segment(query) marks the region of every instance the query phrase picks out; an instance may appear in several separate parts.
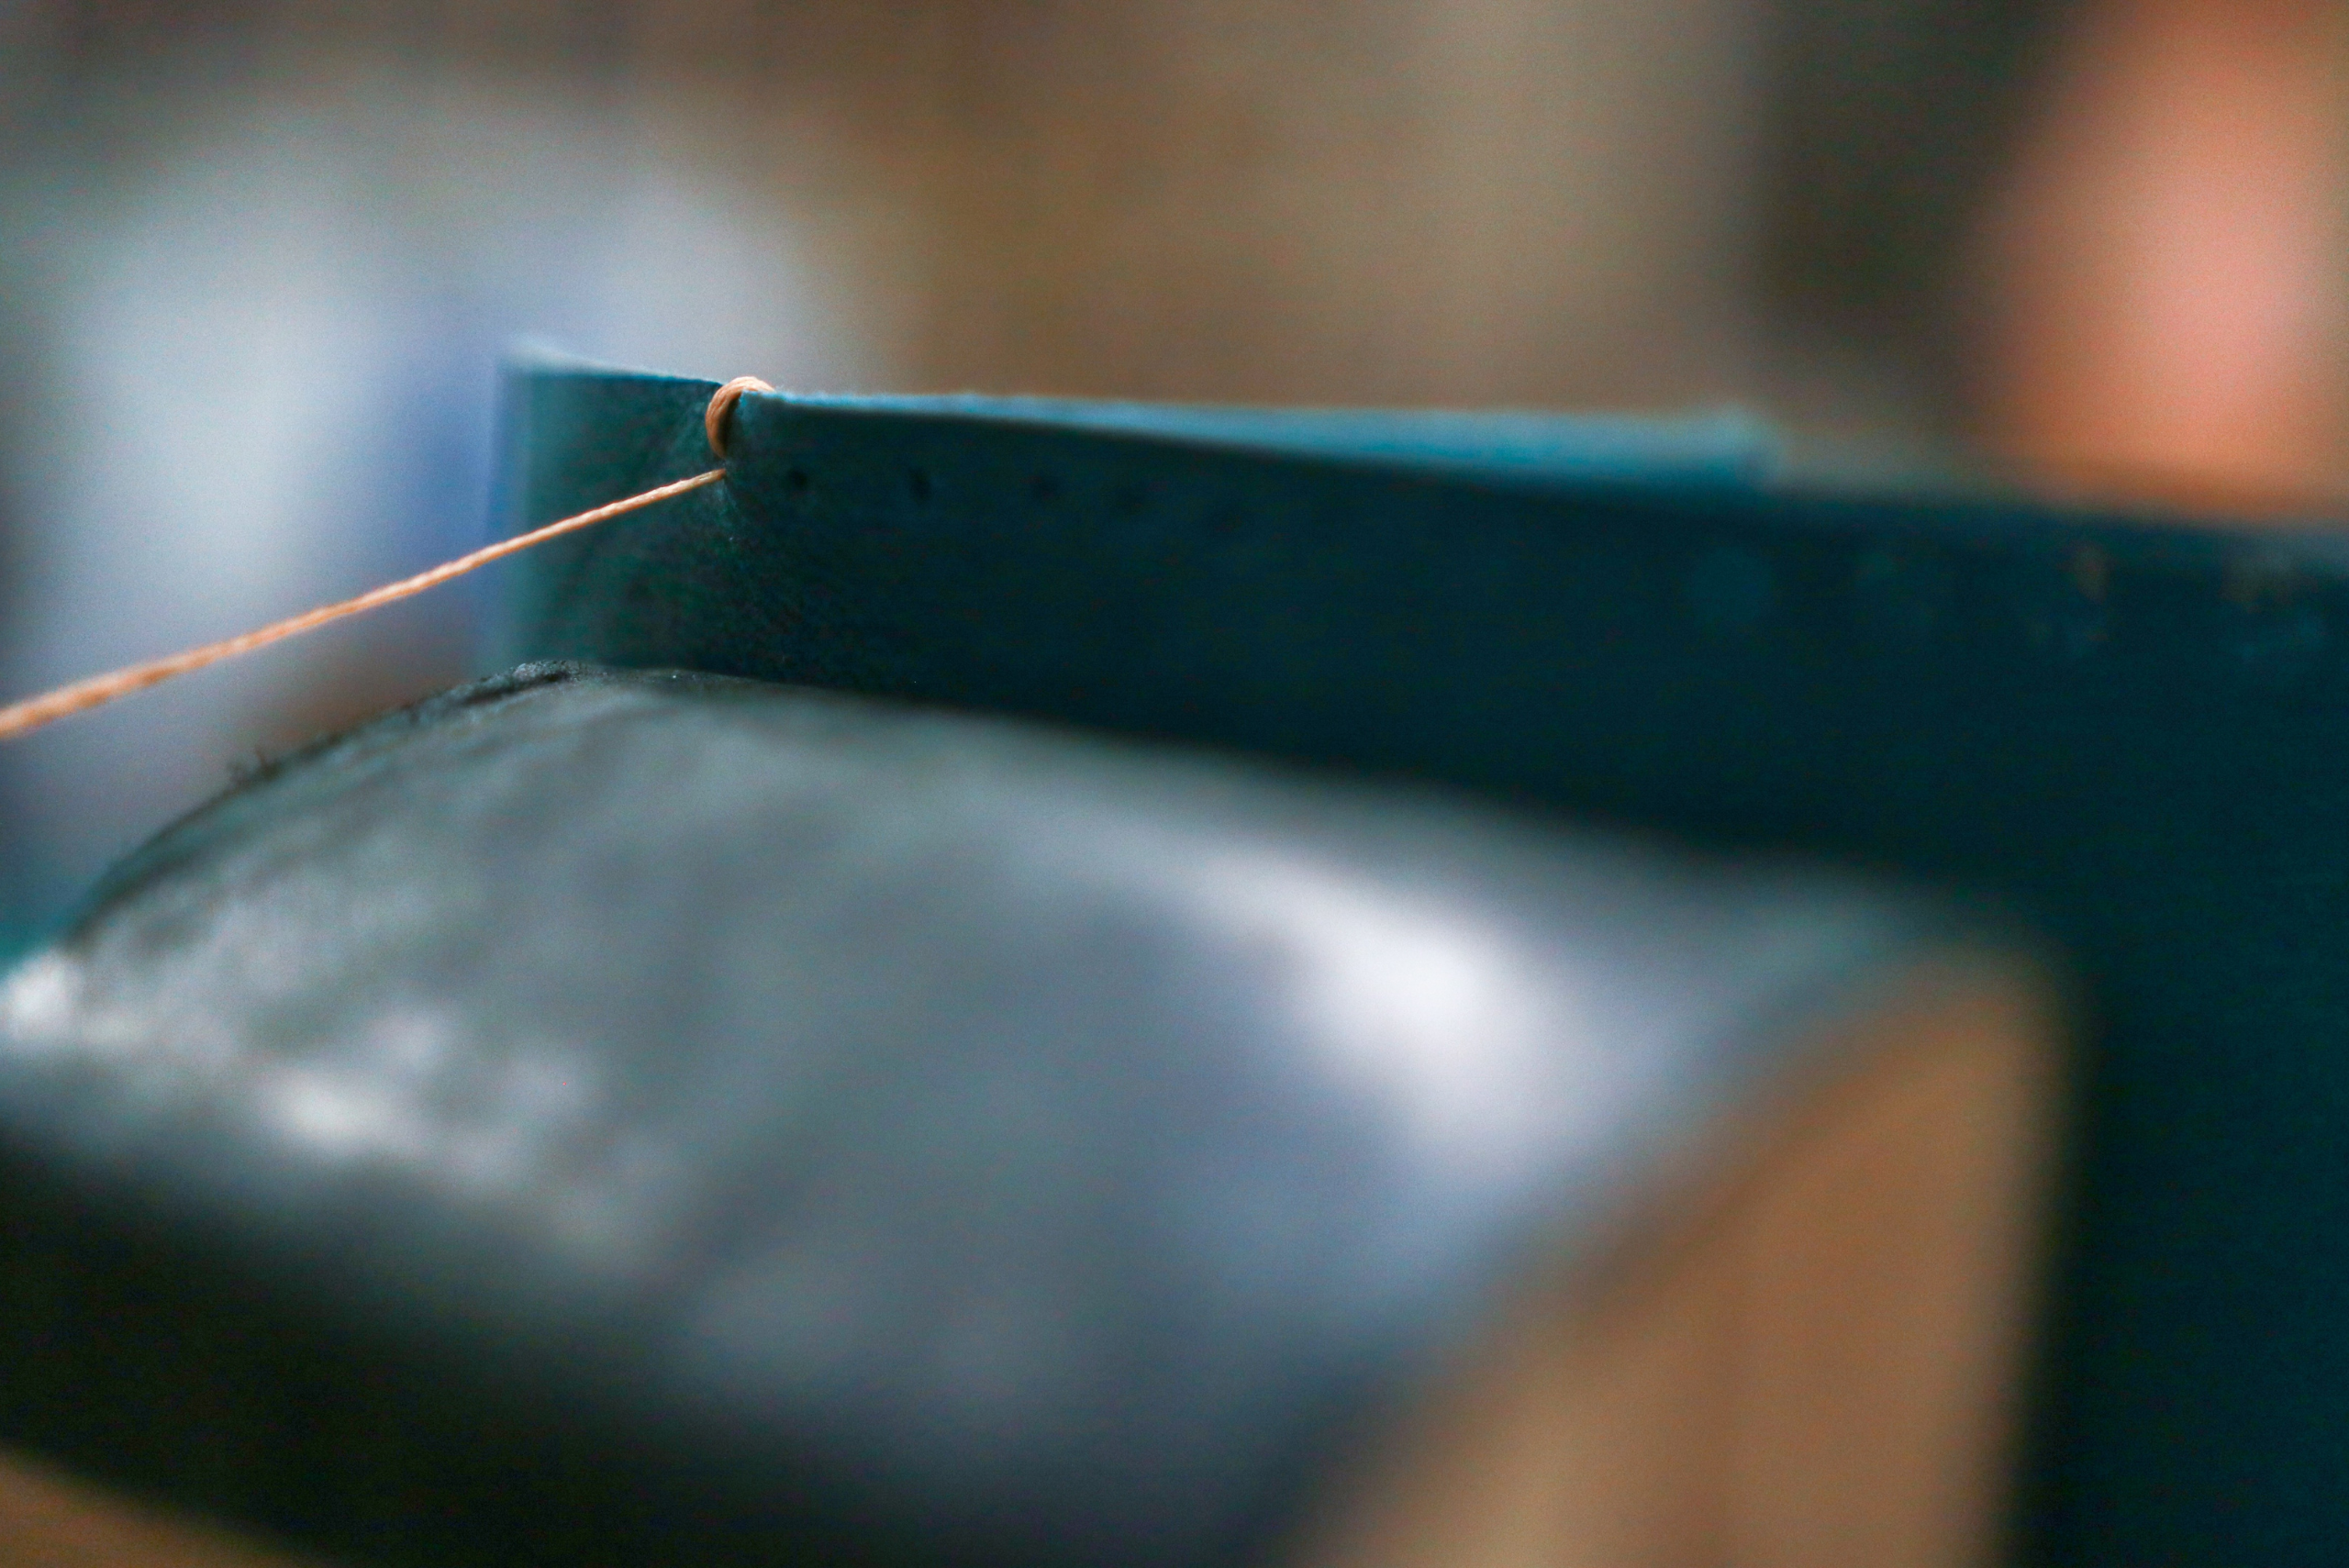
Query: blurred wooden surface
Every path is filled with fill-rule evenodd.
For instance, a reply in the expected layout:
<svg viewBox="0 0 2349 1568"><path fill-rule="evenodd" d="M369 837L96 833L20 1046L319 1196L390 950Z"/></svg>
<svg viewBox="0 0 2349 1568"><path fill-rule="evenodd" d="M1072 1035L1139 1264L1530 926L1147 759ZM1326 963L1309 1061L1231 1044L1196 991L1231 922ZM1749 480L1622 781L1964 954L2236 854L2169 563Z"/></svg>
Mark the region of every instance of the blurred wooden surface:
<svg viewBox="0 0 2349 1568"><path fill-rule="evenodd" d="M1297 1568L1968 1568L1996 1561L2006 1520L2057 1085L2058 1031L2044 995L2027 974L1961 968L1913 976L1876 1009L1838 1027L1838 1059L1858 1065L1798 1105L1742 1113L1726 1162L1718 1145L1675 1204L1645 1212L1612 1269L1532 1292L1508 1327L1484 1339L1355 1480L1305 1543Z"/></svg>

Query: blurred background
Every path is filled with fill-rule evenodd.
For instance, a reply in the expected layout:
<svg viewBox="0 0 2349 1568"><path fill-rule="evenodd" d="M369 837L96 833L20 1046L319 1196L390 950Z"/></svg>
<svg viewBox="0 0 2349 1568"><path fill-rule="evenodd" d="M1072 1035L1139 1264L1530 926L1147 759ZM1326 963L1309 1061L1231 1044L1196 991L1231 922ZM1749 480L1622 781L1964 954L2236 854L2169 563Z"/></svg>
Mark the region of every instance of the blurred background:
<svg viewBox="0 0 2349 1568"><path fill-rule="evenodd" d="M1037 391L1186 399L1659 409L1731 404L1761 413L1819 464L1884 473L1985 468L2056 492L2306 517L2349 494L2349 0L0 0L0 687L9 695L232 630L447 557L485 537L496 362L518 343L715 377L751 372L786 387ZM489 584L451 592L57 728L0 753L0 948L38 930L106 860L220 787L241 762L467 673Z"/></svg>

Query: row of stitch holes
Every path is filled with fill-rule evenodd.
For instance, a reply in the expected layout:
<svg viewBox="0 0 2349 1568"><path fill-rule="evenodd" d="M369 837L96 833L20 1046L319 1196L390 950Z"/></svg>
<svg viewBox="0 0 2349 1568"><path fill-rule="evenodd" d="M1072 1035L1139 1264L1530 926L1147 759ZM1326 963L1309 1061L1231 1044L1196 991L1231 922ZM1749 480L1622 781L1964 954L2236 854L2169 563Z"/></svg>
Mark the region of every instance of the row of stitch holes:
<svg viewBox="0 0 2349 1568"><path fill-rule="evenodd" d="M927 470L917 467L907 470L906 477L907 493L917 507L928 507L935 494L934 482ZM1058 501L1061 493L1059 482L1050 474L1039 474L1030 481L1029 492L1031 499L1041 506ZM795 467L785 471L785 486L787 495L794 501L805 500L813 487L811 476L803 469Z"/></svg>
<svg viewBox="0 0 2349 1568"><path fill-rule="evenodd" d="M1855 618L1869 640L1914 649L1928 646L1944 624L1956 584L1947 564L1928 552L1870 550L1856 560L1850 584ZM2102 643L2106 634L2101 555L2035 570L2014 587L2013 607L2021 634L2035 647L2067 660L2084 657ZM1780 608L1776 570L1764 552L1746 546L1722 545L1705 550L1692 559L1684 582L1685 605L1698 627L1718 636L1741 638L1758 633Z"/></svg>
<svg viewBox="0 0 2349 1568"><path fill-rule="evenodd" d="M2296 597L2288 576L2271 584L2254 564L2231 572L2221 613L2227 624L2220 646L2240 673L2258 684L2286 684L2318 667L2332 645L2332 627L2322 607ZM2111 564L2102 549L2084 545L2060 562L2039 562L2011 592L2021 634L2034 649L2069 662L2090 657L2104 646L2110 633ZM1930 556L1877 551L1862 558L1855 581L1862 623L1875 635L1920 647L1943 621L1955 585L1950 568Z"/></svg>
<svg viewBox="0 0 2349 1568"><path fill-rule="evenodd" d="M935 496L935 483L927 469L916 467L907 470L905 478L907 495L916 507L927 507ZM1030 498L1038 505L1050 505L1057 502L1061 495L1060 481L1049 474L1037 474L1030 479L1028 488ZM795 469L787 478L787 483L793 483L793 495L804 495L807 488L806 476Z"/></svg>
<svg viewBox="0 0 2349 1568"><path fill-rule="evenodd" d="M1910 644L1928 639L1937 627L1950 586L1946 566L1932 560L1874 552L1861 559L1854 584L1869 630ZM1706 550L1696 559L1687 582L1687 606L1700 625L1716 633L1740 637L1757 631L1776 606L1776 575L1765 557L1748 548L1727 546ZM2105 637L2100 552L2092 575L2076 557L2063 586L2048 581L2023 597L2023 630L2033 642L2074 659L2091 651ZM2329 639L2322 615L2305 606L2292 606L2243 634L2234 653L2249 673L2270 679L2288 678L2312 662ZM927 507L935 496L935 483L926 468L906 470L907 495L917 507ZM1040 506L1053 505L1061 498L1061 484L1051 473L1038 473L1028 482L1029 499ZM794 466L784 475L786 494L803 502L813 487L807 472ZM1241 517L1228 509L1209 524L1219 535L1236 531ZM1120 512L1139 511L1143 502L1139 492L1122 492L1116 497Z"/></svg>

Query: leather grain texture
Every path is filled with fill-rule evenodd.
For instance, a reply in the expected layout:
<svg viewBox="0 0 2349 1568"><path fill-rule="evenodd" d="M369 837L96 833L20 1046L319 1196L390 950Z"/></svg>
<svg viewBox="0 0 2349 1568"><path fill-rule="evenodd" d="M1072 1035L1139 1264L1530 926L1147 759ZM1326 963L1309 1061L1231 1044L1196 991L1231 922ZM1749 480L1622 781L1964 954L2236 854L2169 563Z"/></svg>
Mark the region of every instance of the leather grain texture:
<svg viewBox="0 0 2349 1568"><path fill-rule="evenodd" d="M1569 469L1439 473L1378 453L1251 450L1181 428L1107 430L976 401L953 409L769 396L741 406L730 482L669 514L551 550L527 567L511 642L518 655L701 669L1033 716L1446 784L1716 842L1814 851L2009 900L2069 944L2092 986L2100 1023L2082 1074L2070 1231L2021 1524L2025 1556L2074 1564L2332 1562L2349 1533L2339 1429L2349 1400L2349 567L2337 535L2241 532L1996 500L1817 493L1658 472L1600 482ZM518 523L555 516L698 466L703 382L548 371L516 377L511 470Z"/></svg>
<svg viewBox="0 0 2349 1568"><path fill-rule="evenodd" d="M1464 1340L1526 1268L1605 1247L1724 1123L1837 1073L1820 1029L1949 934L1934 910L1812 872L1700 863L1420 791L1379 790L1017 724L709 677L539 667L449 695L291 759L174 828L113 873L72 930L0 984L0 1440L348 1560L401 1562L1208 1564L1258 1560L1358 1432Z"/></svg>

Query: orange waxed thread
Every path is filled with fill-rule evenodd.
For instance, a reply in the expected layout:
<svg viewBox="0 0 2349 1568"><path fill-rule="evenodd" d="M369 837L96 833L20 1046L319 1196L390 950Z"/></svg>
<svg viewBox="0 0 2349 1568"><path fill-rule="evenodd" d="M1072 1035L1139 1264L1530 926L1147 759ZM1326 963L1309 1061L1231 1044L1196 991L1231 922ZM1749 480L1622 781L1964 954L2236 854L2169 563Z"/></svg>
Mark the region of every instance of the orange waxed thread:
<svg viewBox="0 0 2349 1568"><path fill-rule="evenodd" d="M732 411L746 391L773 392L770 384L746 375L729 381L713 395L705 415L705 430L721 466L550 523L525 534L495 543L410 577L231 637L79 681L0 708L0 742L17 739L58 720L94 708L181 675L414 595L498 560L556 538L714 484L725 477L724 462Z"/></svg>
<svg viewBox="0 0 2349 1568"><path fill-rule="evenodd" d="M705 430L712 451L721 462L725 461L732 415L742 395L749 392L772 393L774 389L767 383L756 377L745 375L734 378L719 387L710 399L705 413Z"/></svg>

